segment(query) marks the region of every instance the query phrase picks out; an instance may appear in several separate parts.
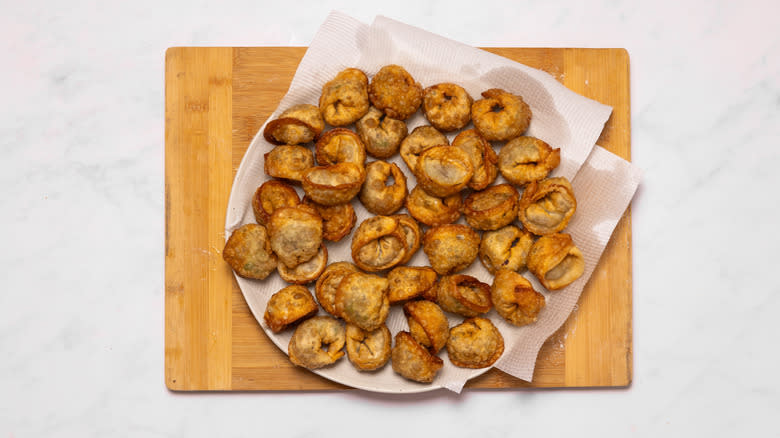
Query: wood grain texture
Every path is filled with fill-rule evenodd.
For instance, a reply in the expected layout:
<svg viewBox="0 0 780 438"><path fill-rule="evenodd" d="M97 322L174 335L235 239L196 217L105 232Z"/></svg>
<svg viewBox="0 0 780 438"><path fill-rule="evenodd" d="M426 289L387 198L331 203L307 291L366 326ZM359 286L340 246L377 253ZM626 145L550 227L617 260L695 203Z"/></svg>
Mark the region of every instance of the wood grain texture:
<svg viewBox="0 0 780 438"><path fill-rule="evenodd" d="M252 315L228 267L221 260L225 211L232 179L253 136L271 114L286 91L306 48L193 48L169 49L166 59L166 385L174 390L330 390L346 388L292 365L283 352L270 342ZM525 382L494 369L466 384L470 388L504 388L625 386L631 383L632 369L631 329L632 307L631 235L630 212L625 213L574 312L564 326L545 343L538 357L533 383ZM599 140L600 145L630 160L630 105L628 55L624 49L544 49L495 48L486 50L546 71L570 89L615 108Z"/></svg>

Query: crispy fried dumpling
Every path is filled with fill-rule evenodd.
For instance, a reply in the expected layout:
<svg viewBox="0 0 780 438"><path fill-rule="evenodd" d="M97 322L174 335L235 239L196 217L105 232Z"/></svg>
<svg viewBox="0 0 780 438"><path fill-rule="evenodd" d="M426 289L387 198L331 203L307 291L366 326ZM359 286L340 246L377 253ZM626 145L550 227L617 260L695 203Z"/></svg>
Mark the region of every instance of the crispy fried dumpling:
<svg viewBox="0 0 780 438"><path fill-rule="evenodd" d="M525 229L537 235L547 235L561 231L566 227L576 211L577 202L571 185L565 177L554 177L537 182L532 182L526 187L520 200L518 217Z"/></svg>
<svg viewBox="0 0 780 438"><path fill-rule="evenodd" d="M492 304L490 296L490 286L469 275L452 275L440 278L436 288L436 302L440 305L443 310L464 316L471 317L486 313L492 308Z"/></svg>
<svg viewBox="0 0 780 438"><path fill-rule="evenodd" d="M314 166L314 157L311 151L306 147L294 145L281 145L276 147L264 155L264 169L266 174L273 177L286 179L296 181L302 181L303 173Z"/></svg>
<svg viewBox="0 0 780 438"><path fill-rule="evenodd" d="M468 226L457 224L449 224L431 228L425 234L423 240L423 250L428 257L432 268L440 275L449 275L460 271L468 267L473 262L477 255L480 241L480 237L478 233Z"/></svg>
<svg viewBox="0 0 780 438"><path fill-rule="evenodd" d="M287 144L291 145L304 144L312 141L317 138L324 128L324 122L317 106L306 104L300 104L292 107L282 112L278 118L268 123L264 130L264 138L268 141L276 145Z"/></svg>
<svg viewBox="0 0 780 438"><path fill-rule="evenodd" d="M335 300L335 312L346 321L368 331L372 331L384 324L389 312L389 302L387 296L388 282L386 278L357 272L347 274L340 283L337 289Z"/></svg>
<svg viewBox="0 0 780 438"><path fill-rule="evenodd" d="M347 68L337 74L335 78L323 85L319 103L319 109L325 121L332 126L345 126L355 122L365 115L369 108L368 89L368 79L362 71L354 68Z"/></svg>
<svg viewBox="0 0 780 438"><path fill-rule="evenodd" d="M434 270L428 267L416 267L398 266L390 271L387 276L389 282L388 297L391 304L401 302L422 296L428 290L433 289L436 285L437 274Z"/></svg>
<svg viewBox="0 0 780 438"><path fill-rule="evenodd" d="M299 204L300 200L297 193L293 187L279 180L269 180L262 184L256 191L252 199L253 212L258 223L262 225L266 225L274 210L281 207L293 207Z"/></svg>
<svg viewBox="0 0 780 438"><path fill-rule="evenodd" d="M518 273L504 268L496 272L491 289L491 299L498 314L511 324L518 326L530 324L536 321L539 313L545 305L545 296L533 289L530 282Z"/></svg>
<svg viewBox="0 0 780 438"><path fill-rule="evenodd" d="M482 93L483 98L475 102L472 106L472 118L475 128L488 141L506 141L521 135L528 128L531 118L531 109L524 101L521 96L517 96L500 89L490 89Z"/></svg>
<svg viewBox="0 0 780 438"><path fill-rule="evenodd" d="M345 162L332 165L312 167L304 172L301 180L303 189L307 196L315 202L322 205L330 206L348 203L353 198L357 195L365 179L365 170L357 164Z"/></svg>
<svg viewBox="0 0 780 438"><path fill-rule="evenodd" d="M271 216L268 225L271 247L281 262L291 269L313 258L320 249L322 241L322 220L315 210L308 206L302 204L295 207L285 207L275 210Z"/></svg>
<svg viewBox="0 0 780 438"><path fill-rule="evenodd" d="M513 225L509 225L500 229L484 233L480 244L479 255L481 262L490 273L495 274L500 269L508 269L514 271L519 271L525 268L528 253L534 242L532 235L526 231L519 228Z"/></svg>
<svg viewBox="0 0 780 438"><path fill-rule="evenodd" d="M489 319L477 317L466 319L463 323L452 328L446 345L450 360L455 366L467 368L484 368L493 365L500 357L504 350L504 341L502 335Z"/></svg>
<svg viewBox="0 0 780 438"><path fill-rule="evenodd" d="M389 215L394 213L402 207L408 192L406 182L406 177L400 169L395 163L389 163L382 161L375 161L370 163L366 167L366 178L359 195L359 199L368 211L377 215Z"/></svg>
<svg viewBox="0 0 780 438"><path fill-rule="evenodd" d="M347 324L346 333L346 343L348 359L358 369L362 371L372 371L381 368L387 363L390 358L391 352L392 336L387 326L383 324L378 328L372 331L366 331L355 325L351 324Z"/></svg>
<svg viewBox="0 0 780 438"><path fill-rule="evenodd" d="M371 80L369 87L369 98L372 104L390 117L400 120L405 120L415 113L422 103L422 87L403 67L396 65L388 65L381 68Z"/></svg>
<svg viewBox="0 0 780 438"><path fill-rule="evenodd" d="M327 316L315 316L299 324L292 336L288 348L288 355L293 364L310 369L317 369L334 363L344 355L345 335L345 329L343 324L334 318Z"/></svg>
<svg viewBox="0 0 780 438"><path fill-rule="evenodd" d="M335 307L335 299L338 287L345 276L350 273L359 272L359 270L354 264L347 262L337 262L327 266L316 281L315 288L315 293L317 300L324 310L334 316L340 317L337 313Z"/></svg>
<svg viewBox="0 0 780 438"><path fill-rule="evenodd" d="M423 110L426 117L432 125L441 131L447 132L457 130L462 128L469 123L471 116L471 107L473 100L464 88L458 85L451 83L439 83L425 89L423 93Z"/></svg>
<svg viewBox="0 0 780 438"><path fill-rule="evenodd" d="M560 149L553 149L545 142L534 137L522 136L509 141L501 149L498 155L498 167L502 176L514 185L522 186L530 182L542 180L554 169L560 164Z"/></svg>
<svg viewBox="0 0 780 438"><path fill-rule="evenodd" d="M409 332L401 331L396 334L394 347L392 348L391 359L392 369L398 374L408 379L422 383L431 383L443 366L443 360L432 354L424 347L414 340Z"/></svg>
<svg viewBox="0 0 780 438"><path fill-rule="evenodd" d="M435 354L445 346L449 335L449 324L447 318L440 307L435 303L425 300L407 302L403 307L404 313L407 319L411 334L414 339L423 346L429 349L432 354Z"/></svg>
<svg viewBox="0 0 780 438"><path fill-rule="evenodd" d="M407 242L405 233L397 218L386 216L373 216L362 222L354 233L351 248L352 257L356 265L365 271L374 272L391 268L401 262L405 258Z"/></svg>
<svg viewBox="0 0 780 438"><path fill-rule="evenodd" d="M306 287L298 285L293 285L284 288L272 295L267 304L264 319L271 330L275 333L280 332L290 325L314 315L318 312L318 308L317 304L309 291Z"/></svg>
<svg viewBox="0 0 780 438"><path fill-rule="evenodd" d="M471 193L464 201L463 214L468 224L474 228L480 230L495 230L510 224L517 216L519 200L519 196L516 189L512 186L508 184L498 184L500 185L491 186L481 191Z"/></svg>
<svg viewBox="0 0 780 438"><path fill-rule="evenodd" d="M572 283L584 273L585 264L583 254L575 245L570 235L560 233L540 237L531 248L527 261L528 269L537 277L544 287L550 290L558 290Z"/></svg>
<svg viewBox="0 0 780 438"><path fill-rule="evenodd" d="M223 258L239 276L254 279L266 279L277 267L277 257L272 250L267 230L264 226L256 224L247 224L233 231L222 253Z"/></svg>
<svg viewBox="0 0 780 438"><path fill-rule="evenodd" d="M387 116L375 107L371 107L366 115L361 118L356 124L357 132L364 144L368 154L374 157L382 159L388 158L394 155L399 149L401 142L408 134L408 129L405 122Z"/></svg>

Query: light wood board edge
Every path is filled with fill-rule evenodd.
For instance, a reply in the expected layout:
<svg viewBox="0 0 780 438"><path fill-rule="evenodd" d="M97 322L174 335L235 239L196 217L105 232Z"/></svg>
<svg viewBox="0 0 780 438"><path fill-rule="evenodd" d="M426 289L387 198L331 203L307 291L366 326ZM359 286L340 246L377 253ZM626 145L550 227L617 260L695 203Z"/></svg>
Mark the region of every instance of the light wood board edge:
<svg viewBox="0 0 780 438"><path fill-rule="evenodd" d="M223 268L220 255L224 242L224 233L212 231L224 229L224 220L232 179L231 161L232 131L232 49L169 48L166 53L165 205L166 209L165 228L165 309L165 383L170 390L191 390L196 389L223 390L231 388L232 290L232 275ZM191 196L200 192L203 196Z"/></svg>

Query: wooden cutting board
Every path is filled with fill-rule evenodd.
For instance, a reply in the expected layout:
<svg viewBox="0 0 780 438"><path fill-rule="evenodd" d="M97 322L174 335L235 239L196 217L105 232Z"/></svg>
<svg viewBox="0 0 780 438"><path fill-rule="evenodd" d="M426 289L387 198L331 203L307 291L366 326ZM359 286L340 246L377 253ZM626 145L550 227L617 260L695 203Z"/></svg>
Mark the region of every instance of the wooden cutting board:
<svg viewBox="0 0 780 438"><path fill-rule="evenodd" d="M232 181L248 145L287 90L306 48L186 48L171 48L166 52L165 97L165 383L170 390L317 390L346 388L292 365L283 352L270 342L249 310L228 266L221 260L226 209ZM494 369L466 384L473 388L580 387L628 386L632 377L632 274L630 210L626 212L616 229L597 268L567 323L542 346L532 383L527 383ZM615 108L597 143L618 155L630 160L630 106L628 53L623 49L490 48L486 50L550 73L571 90Z"/></svg>

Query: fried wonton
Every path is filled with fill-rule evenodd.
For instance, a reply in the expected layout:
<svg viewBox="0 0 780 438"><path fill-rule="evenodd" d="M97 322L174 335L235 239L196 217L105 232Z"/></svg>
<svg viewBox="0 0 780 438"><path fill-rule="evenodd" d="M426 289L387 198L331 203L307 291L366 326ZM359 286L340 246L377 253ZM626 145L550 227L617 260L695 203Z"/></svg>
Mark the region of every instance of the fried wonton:
<svg viewBox="0 0 780 438"><path fill-rule="evenodd" d="M391 363L393 371L407 379L422 383L431 383L437 374L443 366L443 361L438 357L430 353L426 348L415 341L409 332L401 331L396 334L394 347L392 348L391 359Z"/></svg>
<svg viewBox="0 0 780 438"><path fill-rule="evenodd" d="M410 333L415 340L423 346L429 349L432 354L435 354L445 346L449 335L449 324L447 318L441 308L435 303L425 300L418 300L405 303L403 309L405 315L410 329Z"/></svg>
<svg viewBox="0 0 780 438"><path fill-rule="evenodd" d="M565 177L554 177L537 182L531 182L524 191L520 201L518 217L525 229L537 235L546 235L560 232L566 227L576 211L577 202L570 182Z"/></svg>
<svg viewBox="0 0 780 438"><path fill-rule="evenodd" d="M500 185L491 186L481 191L471 193L464 201L463 214L468 224L474 228L480 230L495 230L510 224L517 217L519 197L516 189L512 186L508 184L498 184Z"/></svg>
<svg viewBox="0 0 780 438"><path fill-rule="evenodd" d="M267 230L264 226L256 224L247 224L234 230L227 242L222 253L223 258L239 276L255 279L266 279L277 267L277 257L272 250Z"/></svg>
<svg viewBox="0 0 780 438"><path fill-rule="evenodd" d="M529 126L532 114L530 108L520 96L512 94L500 89L490 89L482 93L483 98L475 102L472 106L472 118L475 127L482 137L490 141L505 141L521 135Z"/></svg>
<svg viewBox="0 0 780 438"><path fill-rule="evenodd" d="M317 304L309 291L306 287L298 285L293 285L284 288L272 295L267 304L264 319L271 330L275 333L280 332L289 326L297 322L314 315L318 312L318 308Z"/></svg>
<svg viewBox="0 0 780 438"><path fill-rule="evenodd" d="M501 149L498 155L498 167L501 175L511 183L518 186L522 186L531 182L542 180L554 169L560 164L560 148L553 149L545 142L534 137L520 136L506 143Z"/></svg>
<svg viewBox="0 0 780 438"><path fill-rule="evenodd" d="M492 308L492 303L490 297L490 286L469 275L452 275L440 278L436 288L436 302L440 305L443 310L464 316L471 317L486 313Z"/></svg>
<svg viewBox="0 0 780 438"><path fill-rule="evenodd" d="M286 179L296 181L301 181L303 177L304 172L314 166L314 157L310 149L302 146L292 145L281 145L276 147L264 155L264 169L266 174L273 177Z"/></svg>
<svg viewBox="0 0 780 438"><path fill-rule="evenodd" d="M534 289L530 282L518 273L507 269L501 269L496 272L491 289L491 299L498 314L511 324L518 326L530 324L536 321L539 313L545 305L545 297Z"/></svg>
<svg viewBox="0 0 780 438"><path fill-rule="evenodd" d="M351 254L356 265L365 271L374 272L391 268L401 262L405 258L407 241L404 231L397 218L385 216L375 216L367 219L360 224L354 234L351 246Z"/></svg>
<svg viewBox="0 0 780 438"><path fill-rule="evenodd" d="M391 352L392 336L387 326L383 324L378 328L372 331L366 331L355 325L351 324L347 324L346 331L346 343L348 359L358 369L362 371L371 371L376 370L384 366L390 358Z"/></svg>
<svg viewBox="0 0 780 438"><path fill-rule="evenodd" d="M357 195L365 179L365 172L363 168L353 163L340 163L332 165L312 167L303 173L302 182L303 189L307 196L315 202L322 205L331 206L347 203Z"/></svg>
<svg viewBox="0 0 780 438"><path fill-rule="evenodd" d="M396 164L382 161L375 161L370 163L366 167L366 178L359 195L360 200L369 212L379 215L389 215L394 213L402 207L408 192L406 182L406 177Z"/></svg>
<svg viewBox="0 0 780 438"><path fill-rule="evenodd" d="M387 278L389 282L388 297L390 303L393 304L416 298L421 296L431 289L435 288L436 284L437 274L432 268L426 267L415 267L399 266L389 271Z"/></svg>
<svg viewBox="0 0 780 438"><path fill-rule="evenodd" d="M270 236L270 245L279 260L289 268L293 268L300 264L313 258L320 249L322 241L322 220L315 210L308 206L302 204L295 207L285 207L275 210L268 223L268 232Z"/></svg>
<svg viewBox="0 0 780 438"><path fill-rule="evenodd" d="M585 264L583 254L575 245L570 235L560 233L540 237L531 248L527 261L528 269L537 277L544 287L550 290L558 290L572 283L584 273Z"/></svg>
<svg viewBox="0 0 780 438"><path fill-rule="evenodd" d="M489 319L478 317L466 319L463 323L452 328L446 346L450 360L455 366L467 368L485 368L491 366L500 358L504 350L504 341L502 335Z"/></svg>
<svg viewBox="0 0 780 438"><path fill-rule="evenodd" d="M288 355L293 364L310 369L317 369L334 363L344 355L345 335L344 325L340 321L328 316L315 316L300 323L292 336L288 348Z"/></svg>
<svg viewBox="0 0 780 438"><path fill-rule="evenodd" d="M387 296L388 282L386 278L357 272L347 274L342 280L337 288L335 299L335 312L346 321L368 331L372 331L384 324L389 312L389 302Z"/></svg>
<svg viewBox="0 0 780 438"><path fill-rule="evenodd" d="M499 269L508 269L514 271L519 271L525 268L528 253L534 242L532 235L528 232L513 225L509 225L494 231L485 232L482 237L479 250L479 256L482 263L491 274L495 274Z"/></svg>
<svg viewBox="0 0 780 438"><path fill-rule="evenodd" d="M423 250L428 257L432 268L440 275L449 275L460 271L471 265L477 255L480 241L480 237L478 233L468 226L457 224L449 224L431 228L425 234L423 240Z"/></svg>
<svg viewBox="0 0 780 438"><path fill-rule="evenodd" d="M396 65L388 65L381 68L371 80L369 87L369 98L372 104L390 117L400 120L405 120L417 111L422 101L422 88L403 67Z"/></svg>

